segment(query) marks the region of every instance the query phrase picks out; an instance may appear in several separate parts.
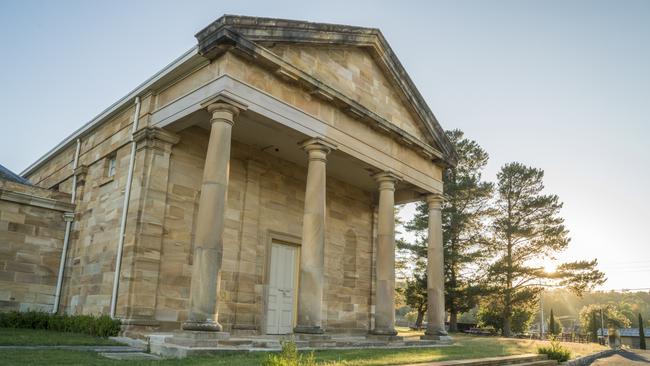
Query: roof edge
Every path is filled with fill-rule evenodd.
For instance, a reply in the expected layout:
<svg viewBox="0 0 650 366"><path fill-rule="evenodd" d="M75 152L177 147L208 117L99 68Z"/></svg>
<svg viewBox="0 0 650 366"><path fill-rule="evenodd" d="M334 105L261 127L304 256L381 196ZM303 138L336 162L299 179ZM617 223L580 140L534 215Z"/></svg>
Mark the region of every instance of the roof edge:
<svg viewBox="0 0 650 366"><path fill-rule="evenodd" d="M75 131L29 166L19 174L23 177L32 173L50 159L54 155L60 152L71 145L77 139L97 127L106 120L120 111L127 106L128 102L133 100L137 97L146 94L152 85L159 81L171 73L194 56L198 55L198 46L197 44L140 84L130 92L112 104L89 121Z"/></svg>

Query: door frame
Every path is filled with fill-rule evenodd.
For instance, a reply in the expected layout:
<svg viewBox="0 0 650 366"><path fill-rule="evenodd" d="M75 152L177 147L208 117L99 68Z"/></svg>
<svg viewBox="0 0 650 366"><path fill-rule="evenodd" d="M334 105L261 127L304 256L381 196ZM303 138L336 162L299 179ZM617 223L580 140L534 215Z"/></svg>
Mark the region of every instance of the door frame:
<svg viewBox="0 0 650 366"><path fill-rule="evenodd" d="M265 247L266 249L264 268L264 281L263 302L261 318L262 322L261 326L262 334L268 334L267 329L268 300L270 283L271 261L271 252L273 244L287 245L296 248L295 281L295 289L293 305L293 326L295 326L297 319L297 303L299 290L299 286L301 243L301 237L285 233L269 230L267 234L267 238Z"/></svg>

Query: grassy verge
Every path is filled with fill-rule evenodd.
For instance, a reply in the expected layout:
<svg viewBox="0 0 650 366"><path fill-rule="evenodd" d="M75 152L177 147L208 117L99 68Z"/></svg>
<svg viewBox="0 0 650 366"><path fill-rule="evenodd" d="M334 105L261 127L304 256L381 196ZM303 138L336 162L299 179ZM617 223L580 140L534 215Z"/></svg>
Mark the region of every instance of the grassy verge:
<svg viewBox="0 0 650 366"><path fill-rule="evenodd" d="M122 345L107 338L98 337L82 334L57 332L44 330L0 328L0 345L4 346L39 345L51 346L56 345Z"/></svg>
<svg viewBox="0 0 650 366"><path fill-rule="evenodd" d="M315 352L318 361L329 366L375 366L448 360L513 355L531 353L536 353L537 346L545 342L530 340L509 339L494 337L477 337L462 335L453 335L455 341L453 346L430 348L386 349L333 350ZM2 365L18 365L22 366L33 365L59 365L80 364L129 366L133 365L194 366L227 366L261 365L267 353L242 353L209 355L181 360L143 361L117 361L104 358L92 352L77 352L54 350L21 351L17 350L1 350L0 355ZM596 344L582 344L564 343L574 352L574 357L595 352L605 348ZM68 334L54 335L49 333L29 337L34 340L44 337L63 339L72 335ZM416 331L405 336L417 336Z"/></svg>

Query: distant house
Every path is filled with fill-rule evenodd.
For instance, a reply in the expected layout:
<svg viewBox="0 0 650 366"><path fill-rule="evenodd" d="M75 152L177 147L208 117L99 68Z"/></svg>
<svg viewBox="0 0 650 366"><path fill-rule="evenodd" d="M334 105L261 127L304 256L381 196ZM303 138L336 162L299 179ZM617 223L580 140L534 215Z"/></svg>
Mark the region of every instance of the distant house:
<svg viewBox="0 0 650 366"><path fill-rule="evenodd" d="M619 328L618 331L620 335L621 340L621 344L628 346L632 348L640 348L639 328ZM644 334L649 334L650 328L645 327L644 330ZM609 337L609 331L606 329L604 333L605 337ZM602 336L602 329L599 329L598 332L599 337Z"/></svg>

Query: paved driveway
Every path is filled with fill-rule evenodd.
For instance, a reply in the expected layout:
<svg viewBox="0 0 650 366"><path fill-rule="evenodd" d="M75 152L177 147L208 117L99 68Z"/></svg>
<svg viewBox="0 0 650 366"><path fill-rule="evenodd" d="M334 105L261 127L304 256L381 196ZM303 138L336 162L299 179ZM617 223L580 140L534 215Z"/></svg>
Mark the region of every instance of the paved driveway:
<svg viewBox="0 0 650 366"><path fill-rule="evenodd" d="M592 366L650 366L650 351L646 350L621 350L611 356L604 358L598 359L588 365Z"/></svg>

